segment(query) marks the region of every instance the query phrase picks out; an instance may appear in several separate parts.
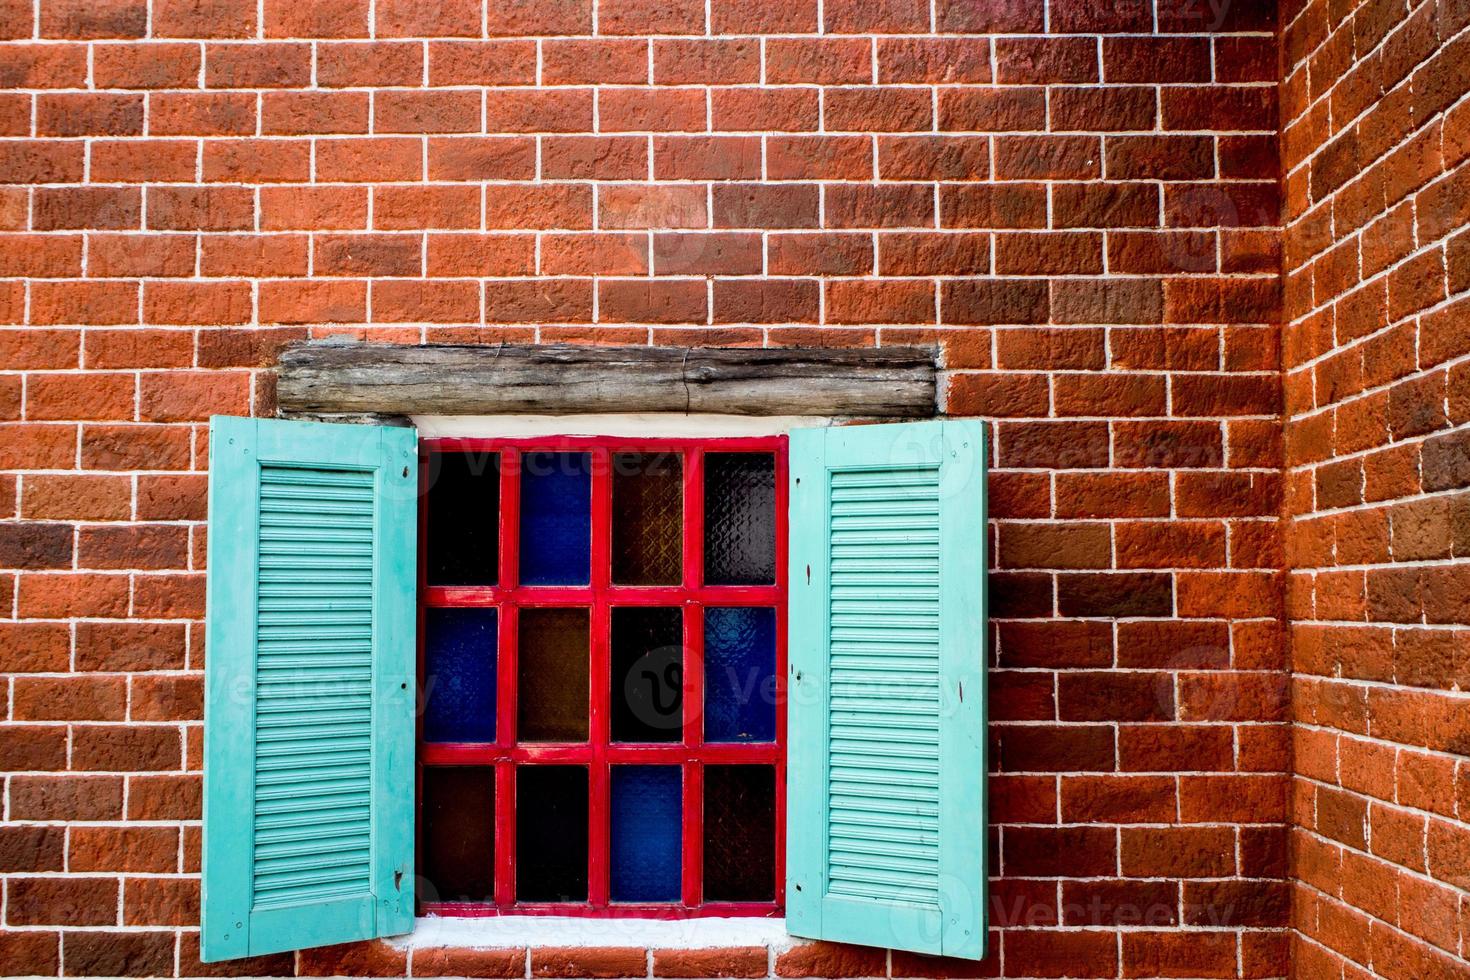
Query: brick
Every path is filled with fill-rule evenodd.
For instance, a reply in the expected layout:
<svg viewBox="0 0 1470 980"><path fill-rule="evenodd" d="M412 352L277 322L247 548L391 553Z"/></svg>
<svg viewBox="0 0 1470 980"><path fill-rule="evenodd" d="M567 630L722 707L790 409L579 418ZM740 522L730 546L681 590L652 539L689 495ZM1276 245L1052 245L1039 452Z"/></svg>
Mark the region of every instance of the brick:
<svg viewBox="0 0 1470 980"><path fill-rule="evenodd" d="M824 91L823 124L827 132L902 131L928 131L934 122L932 102L928 92L921 89L875 87L831 87Z"/></svg>
<svg viewBox="0 0 1470 980"><path fill-rule="evenodd" d="M654 39L653 44L653 81L659 85L719 85L750 84L760 81L761 67L759 46L753 39L707 38L703 39Z"/></svg>
<svg viewBox="0 0 1470 980"><path fill-rule="evenodd" d="M130 515L131 499L131 485L127 477L88 475L35 474L25 478L26 497L23 510L24 517L55 520L112 520L125 519Z"/></svg>
<svg viewBox="0 0 1470 980"><path fill-rule="evenodd" d="M51 878L14 878L9 881L7 889L7 920L9 924L30 926L54 924L62 922L75 926L116 924L118 899L118 878L55 877Z"/></svg>
<svg viewBox="0 0 1470 980"><path fill-rule="evenodd" d="M984 136L947 135L943 136L878 136L878 174L884 180L923 180L927 179L964 180L984 180L990 175L991 140Z"/></svg>
<svg viewBox="0 0 1470 980"><path fill-rule="evenodd" d="M542 321L583 323L592 321L592 280L559 279L555 280L520 279L488 282L485 288L485 320L515 323L532 323Z"/></svg>
<svg viewBox="0 0 1470 980"><path fill-rule="evenodd" d="M1140 932L1125 935L1122 940L1123 972L1124 977L1159 977L1173 975L1186 975L1194 977L1236 977L1237 952L1235 936L1228 934L1196 934L1163 932Z"/></svg>
<svg viewBox="0 0 1470 980"><path fill-rule="evenodd" d="M522 949L464 949L452 947L432 947L415 950L412 955L413 976L429 976L503 978L518 978L526 975L526 951Z"/></svg>
<svg viewBox="0 0 1470 980"><path fill-rule="evenodd" d="M701 978L758 977L767 976L768 951L765 947L754 946L717 949L653 949L653 977Z"/></svg>
<svg viewBox="0 0 1470 980"><path fill-rule="evenodd" d="M710 115L712 128L718 131L747 132L788 131L816 131L820 124L820 109L816 91L808 88L765 88L753 87L723 87L710 90Z"/></svg>
<svg viewBox="0 0 1470 980"><path fill-rule="evenodd" d="M759 138L753 137L654 136L653 141L653 176L655 180L752 180L761 177L761 150ZM789 177L796 179L800 175L794 171Z"/></svg>
<svg viewBox="0 0 1470 980"><path fill-rule="evenodd" d="M791 978L821 977L846 978L881 976L886 968L886 956L882 951L867 947L825 942L801 943L778 954L775 959L775 976Z"/></svg>
<svg viewBox="0 0 1470 980"><path fill-rule="evenodd" d="M660 323L701 323L707 320L706 286L701 280L602 280L598 286L598 308L611 322Z"/></svg>
<svg viewBox="0 0 1470 980"><path fill-rule="evenodd" d="M153 32L156 36L202 38L232 38L249 37L256 30L256 6L248 0L155 0L153 8Z"/></svg>
<svg viewBox="0 0 1470 980"><path fill-rule="evenodd" d="M1004 937L1006 961L1015 965L1008 968L1020 971L1026 976L1053 977L1068 976L1078 972L1092 974L1116 972L1118 938L1114 933L1094 930L1056 932L1026 930L1008 933Z"/></svg>
<svg viewBox="0 0 1470 980"><path fill-rule="evenodd" d="M0 958L19 974L23 971L26 975L45 976L54 976L58 974L60 965L59 934L54 931L0 931Z"/></svg>
<svg viewBox="0 0 1470 980"><path fill-rule="evenodd" d="M817 84L872 83L871 45L867 40L854 38L787 38L767 41L765 69L767 84L789 84L796 83Z"/></svg>
<svg viewBox="0 0 1470 980"><path fill-rule="evenodd" d="M579 947L575 948L533 947L530 951L530 976L535 977L615 978L645 975L647 971L647 951L641 948L617 947Z"/></svg>

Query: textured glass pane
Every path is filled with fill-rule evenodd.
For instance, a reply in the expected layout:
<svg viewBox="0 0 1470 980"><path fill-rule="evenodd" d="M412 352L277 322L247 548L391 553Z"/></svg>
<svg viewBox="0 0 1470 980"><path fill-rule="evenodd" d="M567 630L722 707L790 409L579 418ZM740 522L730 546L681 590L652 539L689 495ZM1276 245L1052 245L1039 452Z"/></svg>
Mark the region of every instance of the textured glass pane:
<svg viewBox="0 0 1470 980"><path fill-rule="evenodd" d="M708 453L705 458L705 580L707 584L773 584L775 580L775 459L770 453Z"/></svg>
<svg viewBox="0 0 1470 980"><path fill-rule="evenodd" d="M494 770L490 767L427 767L422 772L422 855L420 861L422 879L417 896L422 901L466 901L481 902L493 900L494 844Z"/></svg>
<svg viewBox="0 0 1470 980"><path fill-rule="evenodd" d="M431 453L428 464L426 581L432 585L495 585L498 579L499 453L452 453Z"/></svg>
<svg viewBox="0 0 1470 980"><path fill-rule="evenodd" d="M586 742L589 729L589 613L585 608L530 608L519 611L518 640L518 738L523 741Z"/></svg>
<svg viewBox="0 0 1470 980"><path fill-rule="evenodd" d="M588 772L584 766L524 766L517 769L517 789L516 896L522 902L580 902L587 900L588 862Z"/></svg>
<svg viewBox="0 0 1470 980"><path fill-rule="evenodd" d="M676 454L618 454L613 457L612 502L612 578L615 583L631 585L678 585L682 580L682 459Z"/></svg>
<svg viewBox="0 0 1470 980"><path fill-rule="evenodd" d="M521 457L520 546L520 582L526 585L584 585L589 582L591 525L590 512L590 454L534 452Z"/></svg>
<svg viewBox="0 0 1470 980"><path fill-rule="evenodd" d="M679 608L621 607L612 609L611 663L611 738L617 742L676 742L681 740L682 712L682 612Z"/></svg>
<svg viewBox="0 0 1470 980"><path fill-rule="evenodd" d="M774 901L775 811L775 768L767 765L710 765L704 769L704 900L709 901Z"/></svg>
<svg viewBox="0 0 1470 980"><path fill-rule="evenodd" d="M706 608L705 613L705 688L704 717L705 737L708 742L773 742L776 736L775 674L776 656L776 616L773 608Z"/></svg>
<svg viewBox="0 0 1470 980"><path fill-rule="evenodd" d="M430 742L494 742L496 737L497 612L494 608L454 609L430 608L425 613L425 653L423 738Z"/></svg>
<svg viewBox="0 0 1470 980"><path fill-rule="evenodd" d="M611 770L611 837L610 898L616 902L675 902L681 898L682 774L679 766L614 766Z"/></svg>

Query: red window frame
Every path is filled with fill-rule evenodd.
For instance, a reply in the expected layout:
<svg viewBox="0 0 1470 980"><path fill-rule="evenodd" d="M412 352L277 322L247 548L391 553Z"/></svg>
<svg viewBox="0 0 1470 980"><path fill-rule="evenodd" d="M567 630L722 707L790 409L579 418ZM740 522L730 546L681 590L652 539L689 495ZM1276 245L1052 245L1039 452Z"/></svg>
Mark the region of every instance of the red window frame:
<svg viewBox="0 0 1470 980"><path fill-rule="evenodd" d="M441 452L500 453L498 584L494 586L430 586L427 582L427 505L419 508L419 683L424 684L423 612L428 608L497 607L496 741L492 743L425 743L420 716L417 737L419 776L425 766L494 766L494 903L424 902L420 911L442 915L560 914L600 917L777 916L784 910L786 728L788 497L787 437L700 438L557 437L529 438L440 438L420 440L421 501L426 501L429 454ZM588 903L518 903L515 898L515 767L530 763L575 763L589 766ZM682 900L674 904L610 903L610 764L680 764L683 770ZM610 610L620 605L683 607L683 731L680 743L642 744L612 743L610 737ZM703 740L703 698L703 611L706 606L767 606L776 609L776 742L705 744ZM517 743L517 609L576 605L590 609L591 639L589 741L581 744ZM703 902L703 766L741 763L775 766L774 902ZM519 581L520 455L529 452L585 452L591 455L591 583L586 586L520 586ZM775 456L776 577L774 586L704 585L704 455L710 452L763 452ZM672 453L683 456L683 582L677 586L624 586L611 584L612 458L613 453ZM422 786L415 804L422 833Z"/></svg>

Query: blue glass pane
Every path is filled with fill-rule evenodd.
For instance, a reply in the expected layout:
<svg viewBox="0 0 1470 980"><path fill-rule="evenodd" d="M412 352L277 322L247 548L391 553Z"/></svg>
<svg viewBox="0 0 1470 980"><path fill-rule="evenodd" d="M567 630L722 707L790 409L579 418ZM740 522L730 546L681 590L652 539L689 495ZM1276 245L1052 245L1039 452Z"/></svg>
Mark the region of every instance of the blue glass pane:
<svg viewBox="0 0 1470 980"><path fill-rule="evenodd" d="M425 623L424 740L431 742L494 742L496 733L496 648L497 626L495 609L434 609L427 610Z"/></svg>
<svg viewBox="0 0 1470 980"><path fill-rule="evenodd" d="M705 739L710 742L773 742L776 736L775 674L776 652L776 629L775 610L771 608L706 608L705 613Z"/></svg>
<svg viewBox="0 0 1470 980"><path fill-rule="evenodd" d="M524 454L521 459L520 544L520 582L525 585L586 585L590 579L591 497L590 454L534 452Z"/></svg>
<svg viewBox="0 0 1470 980"><path fill-rule="evenodd" d="M622 765L611 768L611 841L610 898L616 902L677 902L681 896L681 870L682 786L681 769L677 766L636 766Z"/></svg>

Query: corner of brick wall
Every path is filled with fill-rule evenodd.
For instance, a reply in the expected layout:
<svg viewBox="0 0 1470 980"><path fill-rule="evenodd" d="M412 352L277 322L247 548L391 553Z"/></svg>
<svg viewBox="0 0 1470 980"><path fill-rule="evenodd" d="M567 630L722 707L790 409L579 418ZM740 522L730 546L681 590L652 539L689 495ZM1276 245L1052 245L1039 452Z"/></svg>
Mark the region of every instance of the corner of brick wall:
<svg viewBox="0 0 1470 980"><path fill-rule="evenodd" d="M1285 486L1295 745L1291 809L1296 973L1301 976L1464 976L1470 948L1470 703L1464 699L1470 665L1470 429L1470 101L1465 100L1470 59L1470 6L1452 2L1337 4L1314 0L1283 5L1282 145L1285 195L1284 391L1287 416Z"/></svg>

